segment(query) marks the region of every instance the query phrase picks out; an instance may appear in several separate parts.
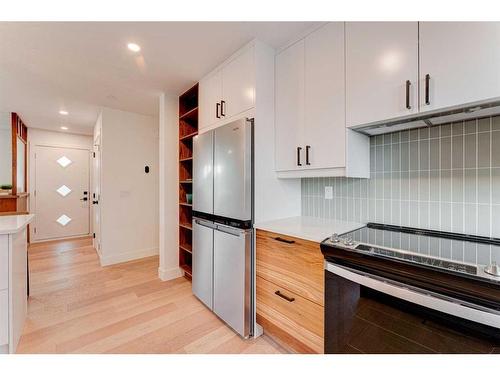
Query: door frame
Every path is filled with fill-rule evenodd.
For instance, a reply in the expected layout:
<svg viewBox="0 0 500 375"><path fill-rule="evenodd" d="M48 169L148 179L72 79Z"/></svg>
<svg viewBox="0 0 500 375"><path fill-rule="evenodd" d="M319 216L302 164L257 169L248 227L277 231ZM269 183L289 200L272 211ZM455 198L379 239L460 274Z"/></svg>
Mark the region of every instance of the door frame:
<svg viewBox="0 0 500 375"><path fill-rule="evenodd" d="M101 230L102 216L100 207L101 203L102 189L101 191L102 171L101 144L102 139L100 134L98 134L93 137L91 156L90 154L91 166L90 174L91 182L90 180L91 185L90 189L91 193L90 197L91 201L97 200L98 203L95 208L93 203L89 205L91 218L91 232L93 235L92 243L94 248L101 258L101 243L102 245ZM95 168L96 160L99 168L96 172ZM93 196L96 192L96 186L99 192L97 196ZM99 218L98 224L95 220L96 214Z"/></svg>
<svg viewBox="0 0 500 375"><path fill-rule="evenodd" d="M35 221L36 219L36 185L36 151L37 147L56 148L62 148L87 151L88 152L89 174L89 192L92 185L92 173L91 150L87 147L57 144L59 143L42 143L29 144L29 148L30 156L29 160L30 164L29 170L33 172L31 175L34 180L29 182L30 190L30 195L33 199L30 199L29 212L35 214ZM90 236L93 231L93 221L91 220L92 210L92 205L89 204L89 211L88 215L89 225L89 233L85 235L80 235L38 240L35 239L36 235L34 232L36 226L34 224L30 225L30 243L36 243L49 242L62 239L69 239L86 237Z"/></svg>

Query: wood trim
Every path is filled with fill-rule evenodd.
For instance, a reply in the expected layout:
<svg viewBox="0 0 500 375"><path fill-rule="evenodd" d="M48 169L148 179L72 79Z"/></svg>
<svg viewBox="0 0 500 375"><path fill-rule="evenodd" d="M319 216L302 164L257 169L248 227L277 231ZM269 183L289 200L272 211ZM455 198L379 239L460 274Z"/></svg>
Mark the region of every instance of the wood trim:
<svg viewBox="0 0 500 375"><path fill-rule="evenodd" d="M18 137L25 145L24 156L24 172L25 176L24 181L24 192L28 191L27 161L28 157L27 143L28 135L28 129L18 114L12 111L11 116L11 128L12 150L12 195L17 195L18 188L17 183L17 141Z"/></svg>

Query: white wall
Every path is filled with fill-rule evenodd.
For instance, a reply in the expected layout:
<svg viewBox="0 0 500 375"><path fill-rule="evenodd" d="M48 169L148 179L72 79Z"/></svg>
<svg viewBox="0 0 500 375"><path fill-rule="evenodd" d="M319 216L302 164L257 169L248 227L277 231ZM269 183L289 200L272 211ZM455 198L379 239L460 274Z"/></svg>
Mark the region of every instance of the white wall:
<svg viewBox="0 0 500 375"><path fill-rule="evenodd" d="M11 124L11 112L1 112L0 115L0 184L12 184L12 147Z"/></svg>
<svg viewBox="0 0 500 375"><path fill-rule="evenodd" d="M29 210L32 214L36 212L35 200L33 199L35 187L35 163L33 163L35 156L35 149L37 145L60 147L71 147L92 150L92 136L80 135L67 133L50 131L33 128L28 128L28 190L30 194L29 205L30 205ZM34 230L34 225L30 225L30 230ZM90 229L92 232L92 221L90 221L91 224ZM34 233L30 233L32 238L34 238ZM90 162L90 153L89 155L89 161L91 167L92 165ZM92 207L90 210L90 216L92 213Z"/></svg>
<svg viewBox="0 0 500 375"><path fill-rule="evenodd" d="M101 198L99 203L101 212L101 265L107 265L158 254L158 223L159 219L158 198L158 120L153 117L134 113L104 108L102 112L101 139ZM144 170L146 165L150 167L150 171L147 175Z"/></svg>
<svg viewBox="0 0 500 375"><path fill-rule="evenodd" d="M275 170L275 163L274 96L274 67L275 51L270 47L256 40L256 104L254 136L255 204L255 223L294 216L299 216L301 212L301 179L278 179Z"/></svg>
<svg viewBox="0 0 500 375"><path fill-rule="evenodd" d="M173 95L161 94L159 105L160 110L159 121L159 131L160 137L159 142L160 164L160 191L159 204L160 210L159 214L160 234L160 255L159 276L163 281L168 280L182 276L182 272L179 267L179 237L178 220L179 216L178 197L179 192L178 179L178 135L178 97Z"/></svg>

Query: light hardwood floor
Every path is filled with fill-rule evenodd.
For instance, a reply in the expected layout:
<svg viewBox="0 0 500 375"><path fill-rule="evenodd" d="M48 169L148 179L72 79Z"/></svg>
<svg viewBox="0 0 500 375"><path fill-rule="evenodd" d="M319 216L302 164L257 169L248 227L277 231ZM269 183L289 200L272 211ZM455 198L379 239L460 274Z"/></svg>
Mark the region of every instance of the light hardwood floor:
<svg viewBox="0 0 500 375"><path fill-rule="evenodd" d="M18 348L17 353L284 353L283 349L264 336L254 340L243 340L225 325L192 295L190 282L183 278L161 283L157 275L158 257L151 257L102 268L89 238L74 240L32 245L29 250L31 278L31 294L28 307L28 316Z"/></svg>

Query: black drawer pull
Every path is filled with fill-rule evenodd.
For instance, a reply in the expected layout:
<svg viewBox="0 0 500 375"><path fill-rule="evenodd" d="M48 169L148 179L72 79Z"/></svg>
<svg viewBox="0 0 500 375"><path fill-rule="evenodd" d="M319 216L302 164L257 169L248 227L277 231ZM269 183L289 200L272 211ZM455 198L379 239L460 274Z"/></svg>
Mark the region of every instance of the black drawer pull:
<svg viewBox="0 0 500 375"><path fill-rule="evenodd" d="M279 237L275 237L277 238L273 238L277 241L282 242L289 244L292 244L296 242L293 240L289 240Z"/></svg>
<svg viewBox="0 0 500 375"><path fill-rule="evenodd" d="M278 290L274 293L278 296L288 301L288 302L292 302L295 301L295 298L291 297L289 297L283 294Z"/></svg>

